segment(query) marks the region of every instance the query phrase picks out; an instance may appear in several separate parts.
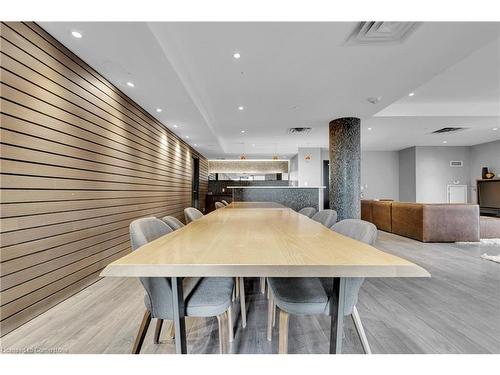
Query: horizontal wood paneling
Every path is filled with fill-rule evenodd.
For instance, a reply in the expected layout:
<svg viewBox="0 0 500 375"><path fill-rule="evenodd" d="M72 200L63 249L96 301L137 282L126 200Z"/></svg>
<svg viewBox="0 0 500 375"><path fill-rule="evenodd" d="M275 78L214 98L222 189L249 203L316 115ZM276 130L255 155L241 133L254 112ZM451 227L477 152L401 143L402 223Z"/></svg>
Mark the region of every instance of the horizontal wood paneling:
<svg viewBox="0 0 500 375"><path fill-rule="evenodd" d="M208 161L81 60L34 23L1 23L1 87L0 139L1 143L0 262L1 336L5 334L97 280L100 270L110 262L130 251L128 228L131 221L139 217L173 215L183 220L183 209L191 204L192 176L192 157L200 158L200 205L204 210L208 181Z"/></svg>

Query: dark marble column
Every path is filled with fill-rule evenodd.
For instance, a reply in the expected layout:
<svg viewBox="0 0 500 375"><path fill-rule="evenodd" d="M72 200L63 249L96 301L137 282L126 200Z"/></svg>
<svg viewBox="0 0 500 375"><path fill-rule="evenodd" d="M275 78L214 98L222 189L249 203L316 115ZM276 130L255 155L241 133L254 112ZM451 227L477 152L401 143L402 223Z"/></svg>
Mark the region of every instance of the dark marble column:
<svg viewBox="0 0 500 375"><path fill-rule="evenodd" d="M330 122L329 127L329 148L330 170L329 191L330 207L338 212L338 221L350 218L360 218L360 118L347 117L337 119Z"/></svg>

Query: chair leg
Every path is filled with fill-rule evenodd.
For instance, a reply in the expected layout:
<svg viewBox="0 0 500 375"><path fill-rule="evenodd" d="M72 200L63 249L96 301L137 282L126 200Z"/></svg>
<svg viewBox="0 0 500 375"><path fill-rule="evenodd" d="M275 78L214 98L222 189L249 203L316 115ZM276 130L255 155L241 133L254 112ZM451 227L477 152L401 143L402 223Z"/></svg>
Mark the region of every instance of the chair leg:
<svg viewBox="0 0 500 375"><path fill-rule="evenodd" d="M365 354L372 354L371 351L365 332L358 312L356 306L353 306L353 311L351 315L359 337L363 347Z"/></svg>
<svg viewBox="0 0 500 375"><path fill-rule="evenodd" d="M175 338L175 326L173 321L171 321L169 325L168 333L168 337L170 340L174 340Z"/></svg>
<svg viewBox="0 0 500 375"><path fill-rule="evenodd" d="M225 341L226 333L225 335L226 329L227 311L217 316L218 323L219 339L219 348L220 354L224 354L225 352L226 343Z"/></svg>
<svg viewBox="0 0 500 375"><path fill-rule="evenodd" d="M272 337L273 321L274 302L271 296L268 301L268 310L267 329L267 339L268 341L272 341Z"/></svg>
<svg viewBox="0 0 500 375"><path fill-rule="evenodd" d="M273 299L273 305L272 303L273 308L272 317L272 326L275 327L276 325L276 309L277 309L275 301Z"/></svg>
<svg viewBox="0 0 500 375"><path fill-rule="evenodd" d="M228 335L228 340L230 343L234 341L234 331L232 315L232 310L231 306L230 306L227 311L228 329L229 337Z"/></svg>
<svg viewBox="0 0 500 375"><path fill-rule="evenodd" d="M147 310L146 310L143 316L143 318L140 325L139 330L134 343L132 350L132 354L139 354L148 328L151 321L151 313Z"/></svg>
<svg viewBox="0 0 500 375"><path fill-rule="evenodd" d="M265 294L266 286L266 278L264 277L260 277L260 288L261 294Z"/></svg>
<svg viewBox="0 0 500 375"><path fill-rule="evenodd" d="M287 354L288 350L288 336L289 318L289 314L286 312L280 309L279 324L279 354Z"/></svg>
<svg viewBox="0 0 500 375"><path fill-rule="evenodd" d="M237 277L235 279L235 297L236 299L239 298L240 294L240 285L239 281L240 279L241 278Z"/></svg>
<svg viewBox="0 0 500 375"><path fill-rule="evenodd" d="M163 319L157 319L154 336L154 342L155 344L159 344L159 340L162 327L163 323Z"/></svg>
<svg viewBox="0 0 500 375"><path fill-rule="evenodd" d="M246 315L246 309L245 294L244 283L244 279L243 277L239 277L240 291L240 301L241 307L242 327L246 329L246 322L247 324Z"/></svg>

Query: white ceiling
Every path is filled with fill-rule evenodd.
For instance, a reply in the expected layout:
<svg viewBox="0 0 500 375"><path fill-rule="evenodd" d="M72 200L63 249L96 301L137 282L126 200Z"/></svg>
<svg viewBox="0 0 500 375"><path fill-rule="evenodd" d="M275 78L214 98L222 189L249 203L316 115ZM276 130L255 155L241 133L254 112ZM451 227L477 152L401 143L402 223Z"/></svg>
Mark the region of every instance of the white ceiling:
<svg viewBox="0 0 500 375"><path fill-rule="evenodd" d="M314 23L93 23L40 23L45 29L179 135L190 137L189 142L207 157L231 157L244 153L250 157L288 156L297 153L297 147L326 147L328 142L328 121L343 116L356 116L362 118L362 148L366 150L396 150L415 145L442 145L442 136L429 136L429 132L445 126L467 126L469 130L450 136L447 145L472 145L500 138L500 132L491 129L499 125L500 78L500 23L423 23L401 44L365 46L346 46L345 42L357 24L344 22ZM287 128L309 126L314 128L308 136L288 136ZM383 97L375 106L367 101L367 97ZM81 31L83 38L77 40L70 35L73 30ZM236 50L242 54L238 61L231 56ZM127 81L134 82L135 88L126 87ZM407 93L415 91L415 96L408 98ZM237 110L240 105L246 108L242 111ZM164 110L156 114L158 107Z"/></svg>

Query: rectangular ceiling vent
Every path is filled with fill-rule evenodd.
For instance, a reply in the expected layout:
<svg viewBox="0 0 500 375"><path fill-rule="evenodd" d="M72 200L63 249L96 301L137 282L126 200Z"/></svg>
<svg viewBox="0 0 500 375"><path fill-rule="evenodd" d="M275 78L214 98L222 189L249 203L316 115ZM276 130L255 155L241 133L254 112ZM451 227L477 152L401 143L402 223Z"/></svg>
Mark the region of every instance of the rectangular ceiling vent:
<svg viewBox="0 0 500 375"><path fill-rule="evenodd" d="M450 167L463 167L463 161L450 161Z"/></svg>
<svg viewBox="0 0 500 375"><path fill-rule="evenodd" d="M288 131L288 134L293 135L306 135L310 133L311 132L311 128L309 127L298 127L294 128L290 128Z"/></svg>
<svg viewBox="0 0 500 375"><path fill-rule="evenodd" d="M418 26L421 22L395 22L373 21L368 22L360 22L352 34L351 34L346 42L346 45L362 45L385 44L396 44L401 43L408 38L411 34Z"/></svg>
<svg viewBox="0 0 500 375"><path fill-rule="evenodd" d="M445 127L440 129L439 129L432 132L431 134L440 134L457 132L462 131L468 129L464 127Z"/></svg>

